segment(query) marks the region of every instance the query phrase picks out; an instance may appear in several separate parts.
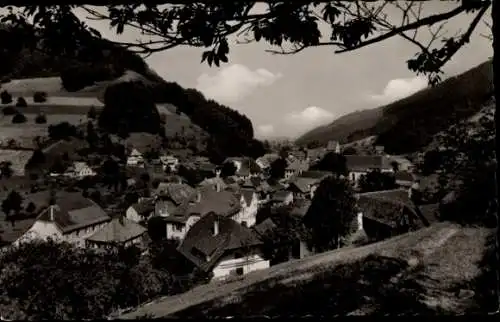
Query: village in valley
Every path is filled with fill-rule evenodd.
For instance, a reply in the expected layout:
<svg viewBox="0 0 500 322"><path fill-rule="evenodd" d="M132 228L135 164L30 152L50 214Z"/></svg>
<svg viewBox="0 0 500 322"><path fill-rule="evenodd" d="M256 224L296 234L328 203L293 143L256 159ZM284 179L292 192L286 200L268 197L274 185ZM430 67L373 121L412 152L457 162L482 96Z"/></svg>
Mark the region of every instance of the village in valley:
<svg viewBox="0 0 500 322"><path fill-rule="evenodd" d="M122 319L188 317L402 315L483 313L496 308L500 289L493 290L498 249L493 236L498 223L495 98L490 44L480 58L466 58L444 72L440 69L470 38L448 39L440 50L427 47L397 71L392 56L362 65L356 57L320 65L304 52L300 69L294 54L282 66L250 51L248 66L227 59L234 35L241 30L275 49L287 41L292 54L323 43L317 20L332 29L331 39L340 54L371 44L372 29L391 39L396 29L380 15L387 1L378 9L354 9L342 2L291 4L269 2L264 15L252 11L261 3L173 5L160 10L157 5L110 5L101 12L86 6L58 5L0 9L0 58L0 321ZM161 40L129 44L103 38L98 30L109 23L119 36L127 27ZM476 24L493 2L487 0L454 4L454 13L478 14ZM151 56L184 45L186 55ZM89 16L106 23L96 29L85 24ZM359 15L340 24L336 16L355 15ZM409 68L414 78L398 78ZM407 19L413 2L403 13L403 25ZM315 13L321 7L323 19Z"/></svg>
<svg viewBox="0 0 500 322"><path fill-rule="evenodd" d="M159 139L148 133L133 133L125 140L117 136L107 136L102 148L106 151L120 151L114 155L100 155L101 142L93 142L89 147L89 136L93 136L93 120L88 118L86 139L69 137L58 140L42 150L37 150L28 162L23 176L13 174L9 164L3 166L2 171L5 186L16 188L5 190L2 206L3 215L0 239L4 248L38 238L52 238L76 244L81 247L104 249L136 247L147 257L149 242L161 240L172 241L178 254L212 279L226 279L269 267L284 260L307 257L312 251L305 240L291 239L288 244L270 246L290 249L286 257L274 258L265 253L263 238L280 224L273 221L273 214L284 210L299 223L307 214L317 188L325 178L336 176L348 179L356 193L358 209L355 222L356 228L346 235L344 244L361 245L427 226L438 220L436 204L424 204L417 199L419 184L412 163L405 158L387 155L382 147L359 154L351 147L344 150L338 142L330 141L327 147L308 149L290 145L278 146L261 157L228 157L220 164L212 164L208 158L166 148ZM373 175L390 178L389 189L369 187L366 193L360 187L360 182ZM331 158L341 160L325 165Z"/></svg>

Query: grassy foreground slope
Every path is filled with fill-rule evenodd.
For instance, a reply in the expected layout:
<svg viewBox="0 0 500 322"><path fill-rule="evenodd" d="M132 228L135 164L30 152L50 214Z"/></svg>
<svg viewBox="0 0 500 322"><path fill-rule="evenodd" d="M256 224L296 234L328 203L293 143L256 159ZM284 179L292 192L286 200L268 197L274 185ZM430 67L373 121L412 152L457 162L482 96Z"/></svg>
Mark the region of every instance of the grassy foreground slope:
<svg viewBox="0 0 500 322"><path fill-rule="evenodd" d="M487 61L461 74L447 79L435 87L424 89L408 97L378 108L351 113L336 120L329 125L313 130L296 140L298 144L305 144L316 140L323 144L330 140L338 140L344 143L361 139L373 135L377 136L376 144L384 145L390 153L397 154L413 152L428 144L434 135L460 120L466 119L479 111L483 103L491 97L493 93L491 61Z"/></svg>
<svg viewBox="0 0 500 322"><path fill-rule="evenodd" d="M359 248L348 248L324 253L300 260L293 261L274 266L266 270L257 271L233 281L207 284L180 295L161 298L120 316L119 319L132 319L146 316L155 318L171 316L179 317L212 316L238 316L261 315L274 316L299 315L359 315L380 313L425 313L440 312L459 313L479 309L477 302L484 302L481 297L484 292L476 285L493 285L491 281L478 283L484 275L481 269L485 256L489 255L491 230L480 228L465 228L449 223L440 223L434 226Z"/></svg>

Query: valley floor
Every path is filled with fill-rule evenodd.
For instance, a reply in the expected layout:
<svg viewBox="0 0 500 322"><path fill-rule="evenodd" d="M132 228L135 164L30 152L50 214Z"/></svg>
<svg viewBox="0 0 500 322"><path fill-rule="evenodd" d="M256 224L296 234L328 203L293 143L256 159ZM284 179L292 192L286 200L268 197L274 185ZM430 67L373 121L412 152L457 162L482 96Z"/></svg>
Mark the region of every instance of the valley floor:
<svg viewBox="0 0 500 322"><path fill-rule="evenodd" d="M382 242L358 248L345 248L274 266L269 269L251 273L234 281L207 284L180 295L158 299L120 317L126 319L131 319L146 315L151 317L182 316L239 316L260 315L275 316L292 315L299 316L324 314L333 315L397 314L428 313L432 314L445 313L458 314L478 309L477 302L483 300L484 291L476 288L495 285L495 280L484 281L494 276L485 276L482 269L486 251L491 251L492 230L481 228L466 228L448 223L440 223L428 228L396 237Z"/></svg>

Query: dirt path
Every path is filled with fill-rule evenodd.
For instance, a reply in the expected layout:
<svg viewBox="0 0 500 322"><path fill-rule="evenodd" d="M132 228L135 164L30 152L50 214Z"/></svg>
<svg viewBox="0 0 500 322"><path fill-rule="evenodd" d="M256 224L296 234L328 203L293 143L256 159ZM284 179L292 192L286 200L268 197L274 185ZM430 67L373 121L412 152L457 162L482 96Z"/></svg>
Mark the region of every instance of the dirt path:
<svg viewBox="0 0 500 322"><path fill-rule="evenodd" d="M428 279L435 278L439 281L443 280L443 274L447 276L446 269L447 258L464 254L471 255L466 260L452 259L456 275L446 280L456 281L474 274L472 264L481 254L480 248L483 244L471 242L471 239L480 240L483 236L475 230L464 230L455 225L447 223L441 223L434 226L418 231L395 237L382 242L358 248L348 248L324 253L300 260L293 261L274 266L269 269L251 273L237 280L224 283L212 283L198 287L188 292L176 296L160 298L126 314L121 315L119 319L133 319L147 314L157 318L167 316L196 305L217 299L231 298L242 292L250 286L268 280L276 280L286 284L308 279L317 272L342 264L354 262L371 254L376 254L413 261L416 266L424 265L429 266L426 272ZM410 272L404 278L419 278ZM438 283L434 285L436 289L442 288L442 284ZM464 274L467 271L473 271L470 275ZM472 256L471 252L476 252L477 256ZM447 296L443 294L441 298Z"/></svg>

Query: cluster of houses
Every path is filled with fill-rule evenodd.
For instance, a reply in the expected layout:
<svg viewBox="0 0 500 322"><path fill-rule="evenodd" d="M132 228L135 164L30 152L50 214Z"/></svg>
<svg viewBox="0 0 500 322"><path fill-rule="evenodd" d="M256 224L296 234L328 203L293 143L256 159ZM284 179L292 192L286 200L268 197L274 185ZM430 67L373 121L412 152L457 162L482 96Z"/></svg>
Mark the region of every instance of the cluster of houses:
<svg viewBox="0 0 500 322"><path fill-rule="evenodd" d="M274 226L271 219L257 224L257 213L261 207L268 205L275 207L287 205L292 209L289 215L302 217L306 215L317 188L322 180L329 176L329 172L309 170L310 165L330 151L341 152L338 142L323 149L309 150L293 150L288 153L285 179L271 183L267 178L267 171L273 161L280 157L276 154L267 154L256 160L246 157L227 158L225 162L233 163L236 169L234 175L222 178L219 168L200 158L190 163L211 174L193 188L182 180L161 182L151 192L149 198L140 198L126 210L122 216L112 218L94 202L75 192L60 192L51 200L44 191L30 195L40 214L29 224L17 224L23 227L6 242L16 244L35 238L53 238L74 243L80 247L103 248L126 247L132 245L142 246L148 242L148 224L154 220L154 228L162 232L162 238L179 241L178 251L194 265L203 271L212 272L215 279L242 274L269 267L271 263L263 257L261 235ZM366 156L352 155L346 156L350 179L355 185L360 176L375 169L385 172L396 172L399 189L358 194L359 213L357 220L358 233L354 234L356 238L382 239L400 233L404 227L416 229L431 224L436 218L437 207L430 205L416 205L410 193L415 186L415 179L407 167L404 171L395 168L390 158L382 154ZM180 165L189 163L172 155L159 156L158 160L148 161L138 149L132 149L127 157L126 167L144 167L149 163L156 164L161 170L174 174ZM95 175L95 171L88 166L77 164L67 172L79 177ZM309 254L306 247L301 243L296 256L300 258Z"/></svg>

